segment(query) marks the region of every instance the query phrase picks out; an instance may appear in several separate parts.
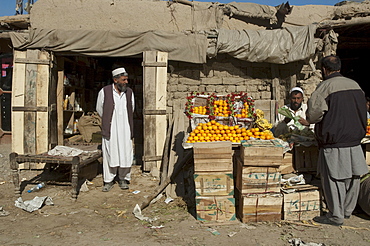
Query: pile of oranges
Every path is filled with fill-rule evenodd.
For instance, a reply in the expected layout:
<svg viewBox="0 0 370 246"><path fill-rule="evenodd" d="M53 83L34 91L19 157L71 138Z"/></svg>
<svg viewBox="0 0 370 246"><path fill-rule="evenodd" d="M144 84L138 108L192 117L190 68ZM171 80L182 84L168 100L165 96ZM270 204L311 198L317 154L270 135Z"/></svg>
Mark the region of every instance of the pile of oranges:
<svg viewBox="0 0 370 246"><path fill-rule="evenodd" d="M370 136L370 126L367 126L366 131L366 135L369 136Z"/></svg>
<svg viewBox="0 0 370 246"><path fill-rule="evenodd" d="M250 113L249 115L249 106L247 102L246 102L243 104L244 108L242 108L240 114L236 114L235 117L238 118L245 118L249 117Z"/></svg>
<svg viewBox="0 0 370 246"><path fill-rule="evenodd" d="M196 108L195 106L192 110L193 113L196 114L207 115L207 111L206 106L197 106Z"/></svg>
<svg viewBox="0 0 370 246"><path fill-rule="evenodd" d="M258 128L250 128L252 129L241 128L239 125L231 126L224 125L214 120L209 121L211 122L203 123L199 123L195 128L190 134L186 142L188 143L203 142L228 141L236 143L240 143L240 141L244 140L248 140L251 138L257 138L265 140L266 139L273 139L273 135L270 130L262 131Z"/></svg>
<svg viewBox="0 0 370 246"><path fill-rule="evenodd" d="M229 117L229 116L231 113L230 108L226 100L216 100L213 102L213 106L214 116Z"/></svg>

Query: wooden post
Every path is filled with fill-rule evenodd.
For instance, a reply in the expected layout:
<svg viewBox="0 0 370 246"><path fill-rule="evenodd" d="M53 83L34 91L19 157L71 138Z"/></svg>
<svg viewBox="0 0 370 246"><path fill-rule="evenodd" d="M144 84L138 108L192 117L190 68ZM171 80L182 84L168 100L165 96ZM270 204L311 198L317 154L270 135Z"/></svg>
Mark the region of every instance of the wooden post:
<svg viewBox="0 0 370 246"><path fill-rule="evenodd" d="M74 158L73 156L71 170L72 170L71 175L72 193L72 199L76 200L77 199L78 177L79 171L80 157L76 156Z"/></svg>
<svg viewBox="0 0 370 246"><path fill-rule="evenodd" d="M166 135L166 119L167 89L167 62L168 54L164 52L154 51L146 51L143 55L143 94L144 92L143 99L144 128L143 161L144 162L143 169L145 171L151 171L155 176L159 176L159 172Z"/></svg>
<svg viewBox="0 0 370 246"><path fill-rule="evenodd" d="M9 156L11 171L12 169L12 177L15 189L15 195L16 197L20 197L20 188L19 177L19 173L18 168L19 166L16 160L16 157L19 155L16 153L12 152Z"/></svg>
<svg viewBox="0 0 370 246"><path fill-rule="evenodd" d="M56 94L57 102L56 100L57 114L57 141L58 145L63 145L63 139L64 141L63 134L63 130L64 132L63 125L63 111L64 93L64 89L63 91L64 85L64 58L62 57L58 57L57 60L58 71L57 72L58 76L57 81Z"/></svg>

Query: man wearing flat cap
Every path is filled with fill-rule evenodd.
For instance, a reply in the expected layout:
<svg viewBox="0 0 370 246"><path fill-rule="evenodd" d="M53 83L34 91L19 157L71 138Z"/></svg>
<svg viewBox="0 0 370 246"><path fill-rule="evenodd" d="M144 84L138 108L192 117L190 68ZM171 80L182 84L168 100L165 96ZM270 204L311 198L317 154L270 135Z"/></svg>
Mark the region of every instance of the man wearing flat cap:
<svg viewBox="0 0 370 246"><path fill-rule="evenodd" d="M107 192L113 187L115 178L118 174L118 182L121 189L128 189L131 178L131 167L133 159L133 145L132 141L133 137L133 122L134 100L134 95L132 89L127 87L128 79L128 74L124 67L113 69L112 74L114 83L106 86L101 89L98 94L96 109L102 120L102 140L103 162L103 179L104 181L103 192Z"/></svg>
<svg viewBox="0 0 370 246"><path fill-rule="evenodd" d="M293 116L298 116L302 118L298 121L303 125L309 127L310 127L310 125L306 120L306 114L307 106L303 101L304 97L304 93L302 89L299 87L295 87L290 90L290 104L286 105L289 110ZM278 120L275 125L273 131L274 129L274 137L278 137L289 132L290 130L294 130L295 129L294 120L291 119L280 114L278 114Z"/></svg>

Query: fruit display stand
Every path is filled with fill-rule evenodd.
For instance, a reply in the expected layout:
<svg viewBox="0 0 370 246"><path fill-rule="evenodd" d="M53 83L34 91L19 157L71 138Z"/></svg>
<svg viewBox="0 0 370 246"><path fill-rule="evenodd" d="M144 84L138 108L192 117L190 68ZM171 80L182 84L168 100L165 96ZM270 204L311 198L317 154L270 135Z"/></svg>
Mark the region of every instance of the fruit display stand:
<svg viewBox="0 0 370 246"><path fill-rule="evenodd" d="M192 93L188 98L185 108L185 112L189 119L190 123L191 131L185 135L183 145L184 149L193 148L194 158L194 176L196 209L197 219L204 221L223 221L236 220L236 210L238 206L236 202L235 178L241 179L242 175L236 175L233 159L234 152L238 151L243 141L254 139L269 140L273 139L273 135L270 129L272 125L265 119L262 111L254 108L254 100L245 93L231 94L225 96L212 94L206 95ZM251 182L250 190L265 193L267 187L263 187L263 181L257 180L257 182ZM276 179L268 184L269 187L275 182L274 187L270 187L275 191L279 192L280 174L274 177L271 174L268 179ZM277 160L276 155L281 155L281 162L283 159L283 153L281 148L281 152L277 153L273 158L273 163ZM258 197L258 199L266 200L264 194L263 197ZM281 217L281 201L280 205L279 216ZM263 158L263 164L266 163L266 158ZM279 160L275 168L280 166ZM262 160L257 158L256 163ZM278 199L282 200L280 193ZM261 174L259 178L264 179Z"/></svg>

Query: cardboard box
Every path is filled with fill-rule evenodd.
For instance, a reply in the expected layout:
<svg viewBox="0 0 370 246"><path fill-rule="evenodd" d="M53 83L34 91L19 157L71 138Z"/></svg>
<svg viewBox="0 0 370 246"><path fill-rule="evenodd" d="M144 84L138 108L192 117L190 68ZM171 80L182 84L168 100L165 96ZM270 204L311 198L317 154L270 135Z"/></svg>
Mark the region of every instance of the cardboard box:
<svg viewBox="0 0 370 246"><path fill-rule="evenodd" d="M235 207L235 198L232 196L197 196L196 199L196 206L197 220L204 221L231 221L236 220Z"/></svg>
<svg viewBox="0 0 370 246"><path fill-rule="evenodd" d="M228 172L232 171L233 166L232 157L233 156L232 143L228 141L223 142L204 142L194 143L193 152L194 150L194 172Z"/></svg>
<svg viewBox="0 0 370 246"><path fill-rule="evenodd" d="M244 223L250 222L275 221L281 221L281 214L283 202L283 196L279 193L274 194L270 193L268 194L248 194L239 196L237 200L238 204L237 209L237 217ZM236 193L240 195L237 191Z"/></svg>
<svg viewBox="0 0 370 246"><path fill-rule="evenodd" d="M279 166L282 164L283 156L283 147L275 141L271 140L254 140L250 141L242 142L241 148L240 155L243 165L250 166Z"/></svg>
<svg viewBox="0 0 370 246"><path fill-rule="evenodd" d="M306 146L297 146L295 145L293 149L294 169L298 172L315 172L317 171L318 153L319 155L318 147L316 146L304 147Z"/></svg>
<svg viewBox="0 0 370 246"><path fill-rule="evenodd" d="M284 203L283 208L284 214L283 216L284 220L296 221L307 220L311 220L316 216L320 216L320 207L321 203L320 198L320 194L318 190L309 190L307 191L300 191L292 193L287 194L283 194L284 199Z"/></svg>
<svg viewBox="0 0 370 246"><path fill-rule="evenodd" d="M223 196L234 195L234 180L232 172L226 173L220 173L216 172L208 173L199 173L199 172L194 174L194 178L195 186L196 196Z"/></svg>

